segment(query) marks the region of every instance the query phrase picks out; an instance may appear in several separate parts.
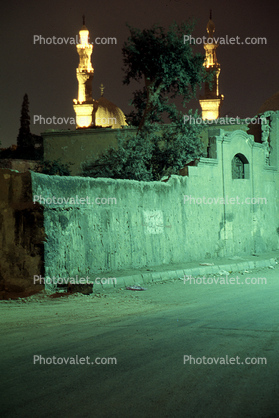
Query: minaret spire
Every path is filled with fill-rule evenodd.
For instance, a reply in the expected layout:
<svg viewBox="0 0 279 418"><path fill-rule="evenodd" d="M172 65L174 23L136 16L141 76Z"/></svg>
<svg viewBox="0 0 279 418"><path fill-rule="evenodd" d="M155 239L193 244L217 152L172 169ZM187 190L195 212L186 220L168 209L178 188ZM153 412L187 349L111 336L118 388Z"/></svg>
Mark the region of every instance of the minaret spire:
<svg viewBox="0 0 279 418"><path fill-rule="evenodd" d="M82 17L83 21L83 26L85 26L85 17L84 13Z"/></svg>
<svg viewBox="0 0 279 418"><path fill-rule="evenodd" d="M83 25L79 33L80 42L77 46L77 51L79 55L79 64L76 70L76 74L78 82L78 99L74 99L74 108L76 115L76 122L77 128L84 128L92 126L92 117L94 104L92 96L92 82L94 74L94 70L91 63L91 57L93 50L93 45L89 43L89 32L85 26L85 17L83 14Z"/></svg>
<svg viewBox="0 0 279 418"><path fill-rule="evenodd" d="M208 42L204 42L205 56L204 66L207 73L214 73L214 77L211 88L210 87L208 82L205 83L205 94L201 96L199 101L202 109L202 119L213 120L219 118L220 107L223 101L224 96L219 94L219 75L221 70L220 65L217 60L216 50L218 46L214 36L215 28L214 22L212 20L212 11L210 8L210 18L207 24L206 28L208 35Z"/></svg>

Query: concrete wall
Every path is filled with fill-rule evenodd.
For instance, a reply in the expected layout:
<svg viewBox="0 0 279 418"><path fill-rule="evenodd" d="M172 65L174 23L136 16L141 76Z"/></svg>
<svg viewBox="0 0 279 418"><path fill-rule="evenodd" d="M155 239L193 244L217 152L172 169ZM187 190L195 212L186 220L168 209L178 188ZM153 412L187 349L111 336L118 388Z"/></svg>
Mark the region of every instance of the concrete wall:
<svg viewBox="0 0 279 418"><path fill-rule="evenodd" d="M26 296L41 290L43 286L33 284L33 276L43 274L44 249L43 244L44 237L43 218L43 207L38 205L34 205L32 200L31 179L30 172L20 173L7 169L0 169L0 299L11 297L15 294Z"/></svg>
<svg viewBox="0 0 279 418"><path fill-rule="evenodd" d="M202 158L197 166L187 166L187 177L172 176L168 182L141 182L121 180L49 176L33 172L20 173L7 169L0 169L0 298L14 293L27 294L40 290L42 286L33 284L34 276L76 277L93 276L101 272L192 261L203 261L211 258L277 250L279 246L279 183L278 164L279 112L273 112L270 116L270 137L271 154L269 166L266 162L266 147L246 132L247 128L237 129L221 129L213 126L207 133L209 158ZM68 140L62 136L56 140L70 141L71 153L75 157L78 146L88 157L90 148L94 150L93 137L101 143L104 134L93 133L70 133ZM247 176L242 179L232 179L232 159L237 154L243 155L247 161ZM251 204L245 203L246 198L259 198L263 200ZM55 159L60 157L59 148L61 144L53 149ZM63 204L54 204L53 197L62 199ZM77 167L83 158L79 156L76 160ZM85 200L76 204L77 197ZM74 198L66 204L64 199ZM109 130L107 136L116 134ZM64 157L68 159L69 148Z"/></svg>
<svg viewBox="0 0 279 418"><path fill-rule="evenodd" d="M109 128L102 128L98 129L79 129L74 131L68 130L47 131L42 133L44 148L44 160L56 160L60 158L63 163L71 163L70 168L71 175L76 176L81 175L82 167L82 163L85 161L97 159L105 150L111 146L116 146L117 142L116 135L119 130L113 130ZM204 156L207 157L207 150L210 131L215 128L224 129L227 131L242 130L246 132L248 128L246 124L232 125L226 125L214 122L209 128L205 127L201 134L202 141L204 145ZM136 128L125 128L125 132L136 132Z"/></svg>
<svg viewBox="0 0 279 418"><path fill-rule="evenodd" d="M95 159L108 148L117 144L116 136L118 129L101 128L99 129L78 129L74 131L48 131L41 134L43 138L44 148L44 160L56 160L60 158L62 163L72 163L70 170L72 175L80 175L82 170L81 164L85 161ZM129 130L134 131L136 130L127 128Z"/></svg>
<svg viewBox="0 0 279 418"><path fill-rule="evenodd" d="M211 138L215 139L216 158L202 158L197 167L189 167L189 177L172 176L168 182L141 182L125 180L97 179L74 177L58 177L32 173L33 197L51 200L44 202L44 225L48 239L45 245L45 276L65 277L77 275L81 277L107 271L184 262L195 260L203 261L210 258L245 254L268 251L279 249L278 220L279 197L278 193L279 187L278 172L276 167L266 167L264 145L253 142L253 137L242 130L227 132L221 129L211 130ZM234 155L242 153L248 161L248 179L233 179L231 162ZM88 198L89 203L81 204L49 204L54 198L77 198ZM245 204L245 198L260 198L267 199L267 203ZM97 204L94 199L99 198L116 198L116 203ZM196 198L205 199L205 203L193 202ZM222 198L229 203L222 204ZM217 199L217 203L212 203L213 198Z"/></svg>
<svg viewBox="0 0 279 418"><path fill-rule="evenodd" d="M12 170L16 170L19 172L28 172L26 171L31 170L35 169L35 168L38 163L38 161L30 160L10 159L0 159L0 168L8 168Z"/></svg>

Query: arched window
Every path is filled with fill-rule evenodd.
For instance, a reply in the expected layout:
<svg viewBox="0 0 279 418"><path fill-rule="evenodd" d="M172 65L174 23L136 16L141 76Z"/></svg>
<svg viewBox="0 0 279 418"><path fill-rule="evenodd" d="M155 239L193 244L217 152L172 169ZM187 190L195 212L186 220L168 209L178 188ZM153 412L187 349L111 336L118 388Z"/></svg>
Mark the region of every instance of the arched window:
<svg viewBox="0 0 279 418"><path fill-rule="evenodd" d="M247 159L244 155L239 153L234 156L232 160L232 179L249 179L249 163Z"/></svg>

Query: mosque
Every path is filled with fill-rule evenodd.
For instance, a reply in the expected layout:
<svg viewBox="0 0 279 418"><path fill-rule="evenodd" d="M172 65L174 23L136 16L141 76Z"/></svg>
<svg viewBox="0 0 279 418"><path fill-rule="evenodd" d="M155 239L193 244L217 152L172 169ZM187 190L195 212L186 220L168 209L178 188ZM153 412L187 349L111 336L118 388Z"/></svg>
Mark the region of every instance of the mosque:
<svg viewBox="0 0 279 418"><path fill-rule="evenodd" d="M60 158L62 163L71 163L71 175L80 175L82 163L91 159L97 159L108 147L117 145L116 132L121 128L135 133L136 128L127 126L124 113L114 104L104 97L104 85L100 85L101 95L97 100L92 98L92 83L94 76L94 69L91 63L91 57L93 50L93 45L89 43L89 32L85 24L85 19L83 15L83 25L79 33L80 42L77 46L77 52L79 56L79 63L76 73L78 84L78 97L73 102L73 106L76 117L76 130L54 130L43 132L44 160L56 160ZM266 123L247 124L246 120L241 120L237 123L220 122L220 110L225 97L219 92L219 78L222 66L218 63L216 50L218 46L214 38L215 27L210 10L210 16L206 28L208 36L207 41L204 45L205 53L204 67L208 73L214 72L214 79L210 86L206 82L204 88L204 94L199 97L199 102L202 112L202 119L215 122L210 126L205 126L202 135L205 151L205 158L216 158L216 149L213 138L214 129L222 129L227 132L237 131L252 136L255 142L264 145L267 163L271 166L277 166L277 144L279 137L278 127L279 123L279 91L275 94L260 107L257 115L264 116ZM246 164L238 160L237 165ZM182 170L180 174L185 175L187 171Z"/></svg>
<svg viewBox="0 0 279 418"><path fill-rule="evenodd" d="M104 97L104 86L101 84L101 97L97 100L92 99L92 83L94 75L94 70L91 63L91 57L93 50L93 45L89 43L89 32L85 25L85 18L83 15L83 25L79 33L80 44L77 45L77 51L79 55L79 65L76 70L76 74L78 82L78 99L74 99L74 109L76 116L76 122L77 128L89 128L93 126L110 127L113 129L117 129L127 125L124 114L119 108ZM209 83L205 83L205 89L204 96L201 96L199 102L202 109L202 119L213 120L218 118L220 113L220 108L224 99L223 95L219 94L219 85L220 65L217 60L216 50L218 45L214 40L213 35L215 31L215 26L212 20L212 13L210 10L210 18L207 26L208 42L203 45L206 53L204 65L208 73L215 71L214 81L210 90Z"/></svg>
<svg viewBox="0 0 279 418"><path fill-rule="evenodd" d="M77 45L77 51L79 55L79 65L76 70L76 74L78 82L78 99L74 99L74 110L76 114L76 122L77 128L89 128L93 126L110 127L113 129L117 129L127 125L124 114L121 109L120 109L103 96L104 86L101 84L101 97L97 100L92 99L92 82L94 75L94 70L91 63L91 57L93 50L93 45L89 43L89 32L85 25L85 18L83 15L83 25L79 33L80 44Z"/></svg>
<svg viewBox="0 0 279 418"><path fill-rule="evenodd" d="M0 254L4 266L1 271L5 288L17 289L21 286L30 286L30 278L40 273L45 277L66 277L78 274L93 276L98 272L106 272L144 268L161 265L182 264L186 261L198 261L224 257L238 257L242 255L255 255L279 249L279 178L278 161L279 139L279 91L263 103L257 114L264 117L256 125L215 123L219 119L220 111L224 98L219 91L220 65L217 60L216 50L218 45L210 41L205 44L206 58L204 64L207 71L216 70L212 90L205 84L205 90L199 101L202 109L202 118L215 122L210 126L205 125L202 139L206 150L197 165L188 165L180 176L173 176L166 182L141 182L128 180L49 176L34 172L18 172L11 170L0 170L0 188L3 192L2 227L4 248ZM101 97L95 101L92 97L91 85L94 73L91 63L92 45L88 44L89 33L84 23L80 32L80 43L77 47L80 62L76 72L78 83L78 97L74 101L77 130L57 130L42 133L44 148L44 159L53 161L60 158L62 163L73 163L71 173L74 177L80 174L82 163L88 159L95 158L110 146L116 144L116 133L122 130L133 133L136 129L126 125L124 114L119 108L104 97L104 86L101 86ZM63 196L112 197L116 199L118 205L94 206L92 211L85 205L78 205L66 202L64 206L34 204L33 196L41 197L51 199L56 196ZM211 16L206 29L212 39L215 28ZM19 255L15 261L14 254Z"/></svg>

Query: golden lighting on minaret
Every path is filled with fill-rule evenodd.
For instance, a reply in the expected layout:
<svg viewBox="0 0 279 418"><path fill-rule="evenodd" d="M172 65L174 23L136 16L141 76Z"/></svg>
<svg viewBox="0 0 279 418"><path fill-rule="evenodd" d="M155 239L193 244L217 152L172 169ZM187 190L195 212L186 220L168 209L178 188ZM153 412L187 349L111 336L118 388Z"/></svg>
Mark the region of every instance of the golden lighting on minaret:
<svg viewBox="0 0 279 418"><path fill-rule="evenodd" d="M210 9L210 18L206 28L208 35L208 42L204 44L205 54L206 54L204 64L204 66L209 73L214 72L214 78L212 82L212 88L210 91L209 83L205 83L205 94L201 96L199 102L202 109L202 120L214 120L219 118L220 111L220 107L223 101L224 96L219 94L219 85L220 65L217 60L216 50L218 46L213 37L215 30L215 26L212 20L212 13Z"/></svg>
<svg viewBox="0 0 279 418"><path fill-rule="evenodd" d="M93 50L93 45L89 43L89 32L85 25L85 18L83 15L83 26L79 32L80 42L77 46L77 51L79 55L79 65L76 70L76 74L78 82L78 99L74 99L74 108L76 115L76 122L77 128L86 128L92 125L93 102L92 93L92 82L94 74L94 70L91 63L91 57Z"/></svg>

